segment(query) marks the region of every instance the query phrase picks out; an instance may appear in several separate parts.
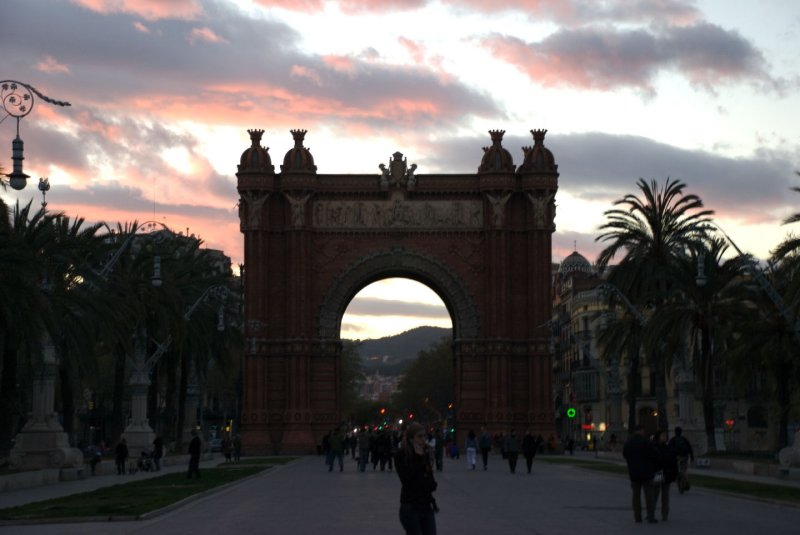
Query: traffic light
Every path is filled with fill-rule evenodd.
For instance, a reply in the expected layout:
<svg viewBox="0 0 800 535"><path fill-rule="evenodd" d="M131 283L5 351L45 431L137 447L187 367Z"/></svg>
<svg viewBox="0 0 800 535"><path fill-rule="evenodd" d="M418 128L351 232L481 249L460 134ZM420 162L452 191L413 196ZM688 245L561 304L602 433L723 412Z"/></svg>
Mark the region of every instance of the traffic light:
<svg viewBox="0 0 800 535"><path fill-rule="evenodd" d="M571 419L575 418L576 414L576 409L573 407L568 407L566 414L569 419Z"/></svg>
<svg viewBox="0 0 800 535"><path fill-rule="evenodd" d="M380 414L383 415L385 414L386 410L385 408L381 408L380 410Z"/></svg>

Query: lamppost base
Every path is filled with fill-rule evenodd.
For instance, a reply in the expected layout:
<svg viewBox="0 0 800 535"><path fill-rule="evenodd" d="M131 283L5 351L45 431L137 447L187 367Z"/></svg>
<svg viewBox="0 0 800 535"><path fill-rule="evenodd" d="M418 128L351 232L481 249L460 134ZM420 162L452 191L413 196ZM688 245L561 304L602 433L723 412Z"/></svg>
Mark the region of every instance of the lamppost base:
<svg viewBox="0 0 800 535"><path fill-rule="evenodd" d="M10 455L10 460L12 467L20 469L32 469L80 467L83 465L83 455L80 450L69 446L68 436L61 428L55 429L39 425L26 425L23 429L15 438L15 444Z"/></svg>

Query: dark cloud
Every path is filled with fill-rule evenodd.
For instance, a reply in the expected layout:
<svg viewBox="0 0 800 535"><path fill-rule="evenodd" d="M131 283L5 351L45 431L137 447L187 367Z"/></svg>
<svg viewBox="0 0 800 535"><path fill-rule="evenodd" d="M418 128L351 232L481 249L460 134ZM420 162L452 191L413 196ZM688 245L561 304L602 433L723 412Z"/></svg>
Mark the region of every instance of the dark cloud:
<svg viewBox="0 0 800 535"><path fill-rule="evenodd" d="M657 20L663 23L686 23L698 18L699 14L693 2L684 0L661 0L657 2L650 0L606 0L601 2L596 0L444 0L444 3L457 7L466 7L487 13L495 13L505 11L519 11L538 21L550 21L569 26L578 26L590 23L604 22L633 23L649 23Z"/></svg>
<svg viewBox="0 0 800 535"><path fill-rule="evenodd" d="M350 304L347 309L346 313L361 316L386 316L384 315L430 318L438 318L449 319L450 317L444 304L438 305L434 305L423 303L409 302L366 297L360 298L356 297Z"/></svg>
<svg viewBox="0 0 800 535"><path fill-rule="evenodd" d="M550 145L556 157L561 175L560 184L574 195L589 200L607 199L615 200L636 190L635 182L640 178L647 180L654 179L663 184L668 177L687 183L687 192L699 195L708 208L733 216L762 222L773 219L767 211L787 205L787 193L794 182L793 170L800 155L769 150L758 150L750 157L733 158L712 154L706 151L682 149L641 137L592 133L552 137Z"/></svg>
<svg viewBox="0 0 800 535"><path fill-rule="evenodd" d="M514 65L533 81L545 87L570 87L606 91L622 88L632 88L650 96L655 94L654 82L658 74L665 71L674 71L682 75L692 84L714 93L718 85L746 82L763 89L779 91L787 82L771 78L763 54L736 31L730 31L709 23L698 23L691 26L667 26L620 30L610 27L588 27L560 30L537 42L527 43L517 38L495 34L483 40L484 45L498 58Z"/></svg>
<svg viewBox="0 0 800 535"><path fill-rule="evenodd" d="M683 149L637 136L612 135L603 133L565 134L549 134L544 143L553 153L560 171L559 188L583 200L612 203L626 194L637 192L636 182L639 178L654 179L663 184L668 177L687 183L687 192L700 195L707 207L727 216L755 222L773 221L774 217L769 211L783 208L793 201L788 196L790 188L796 185L797 179L794 173L800 159L800 151L756 150L752 156L737 158L727 157L700 150ZM488 135L439 141L428 163L446 172L475 172L480 162L481 147L487 145ZM532 138L509 132L504 136L503 145L512 155L517 166L522 162L522 146L532 145Z"/></svg>

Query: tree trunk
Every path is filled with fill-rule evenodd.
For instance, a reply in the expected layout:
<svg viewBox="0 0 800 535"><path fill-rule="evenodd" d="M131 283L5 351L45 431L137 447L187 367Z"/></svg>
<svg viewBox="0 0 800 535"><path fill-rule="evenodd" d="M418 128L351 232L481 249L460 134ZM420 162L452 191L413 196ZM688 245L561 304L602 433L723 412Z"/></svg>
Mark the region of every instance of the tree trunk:
<svg viewBox="0 0 800 535"><path fill-rule="evenodd" d="M125 377L126 355L125 349L122 344L118 344L115 362L113 391L112 398L112 413L110 435L111 443L116 443L119 439L125 427L126 422L123 408L125 389Z"/></svg>
<svg viewBox="0 0 800 535"><path fill-rule="evenodd" d="M148 388L147 401L147 414L150 416L148 420L151 428L153 429L156 435L161 435L161 423L159 415L158 405L159 375L158 371L160 363L156 362L149 374L150 376L150 384Z"/></svg>
<svg viewBox="0 0 800 535"><path fill-rule="evenodd" d="M189 363L188 352L182 351L180 357L180 369L179 384L177 394L177 410L176 433L176 445L177 451L181 451L184 425L186 420L186 400L188 389Z"/></svg>
<svg viewBox="0 0 800 535"><path fill-rule="evenodd" d="M789 443L788 430L788 425L789 415L791 408L791 400L790 391L791 393L789 366L782 356L778 368L779 374L777 378L777 390L776 401L778 402L779 412L778 447L778 451L783 448L788 447Z"/></svg>
<svg viewBox="0 0 800 535"><path fill-rule="evenodd" d="M709 330L706 325L701 325L701 364L700 368L703 376L701 378L703 389L703 410L706 438L707 436L707 447L709 452L716 452L715 426L714 407L714 393L713 366L711 348L711 342Z"/></svg>
<svg viewBox="0 0 800 535"><path fill-rule="evenodd" d="M2 377L0 381L0 404L3 408L0 412L0 457L6 457L10 452L12 442L15 432L15 421L19 411L19 404L17 398L17 357L19 349L18 339L14 336L7 332L2 338Z"/></svg>
<svg viewBox="0 0 800 535"><path fill-rule="evenodd" d="M631 357L631 361L627 384L628 422L628 435L631 436L636 425L636 403L638 398L639 372L639 362L640 358L638 348L635 353Z"/></svg>
<svg viewBox="0 0 800 535"><path fill-rule="evenodd" d="M180 430L176 430L177 410L176 396L178 367L174 364L180 357L178 353L170 353L170 363L167 367L165 402L165 411L166 420L164 428L164 433L168 435L170 441L174 440Z"/></svg>
<svg viewBox="0 0 800 535"><path fill-rule="evenodd" d="M664 362L660 362L654 366L655 370L655 392L658 415L658 430L668 430L669 428L667 409L667 399L666 376L667 376L666 365Z"/></svg>
<svg viewBox="0 0 800 535"><path fill-rule="evenodd" d="M69 360L64 357L64 353L61 352L58 370L61 396L62 422L63 429L69 438L72 445L75 445L75 427L74 423L75 409L74 389L72 383L72 377Z"/></svg>

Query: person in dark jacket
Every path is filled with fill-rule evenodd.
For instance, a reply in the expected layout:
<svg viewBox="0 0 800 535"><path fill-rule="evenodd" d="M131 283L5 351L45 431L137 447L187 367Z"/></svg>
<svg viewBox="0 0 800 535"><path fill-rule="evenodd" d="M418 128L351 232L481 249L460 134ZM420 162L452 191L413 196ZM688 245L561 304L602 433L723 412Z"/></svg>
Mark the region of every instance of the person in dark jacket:
<svg viewBox="0 0 800 535"><path fill-rule="evenodd" d="M485 428L482 428L478 443L480 449L484 471L488 469L488 457L491 450L492 443L492 439L491 435L487 432Z"/></svg>
<svg viewBox="0 0 800 535"><path fill-rule="evenodd" d="M669 510L669 494L670 484L677 480L678 470L678 466L677 455L675 451L667 442L667 432L662 430L656 434L655 447L657 451L663 476L661 483L655 485L655 494L654 501L657 505L659 494L661 495L661 516L663 521L668 520Z"/></svg>
<svg viewBox="0 0 800 535"><path fill-rule="evenodd" d="M533 460L536 454L538 448L538 444L536 438L532 434L530 430L528 430L523 438L522 445L522 450L526 461L527 469L527 473L531 474Z"/></svg>
<svg viewBox="0 0 800 535"><path fill-rule="evenodd" d="M395 457L395 468L402 485L400 499L399 519L407 535L436 535L436 526L434 513L438 511L435 500L432 494L437 487L431 462L431 454L424 427L416 423L412 423L407 428L404 437Z"/></svg>
<svg viewBox="0 0 800 535"><path fill-rule="evenodd" d="M641 501L641 493L644 489L647 516L647 523L657 523L655 516L655 494L652 482L655 472L659 464L657 452L652 442L646 439L642 425L636 425L632 434L623 447L623 456L626 460L633 494L632 505L636 522L642 522Z"/></svg>
<svg viewBox="0 0 800 535"><path fill-rule="evenodd" d="M156 436L152 444L153 446L153 462L155 466L155 471L160 471L161 466L161 460L163 456L163 449L164 445L163 440L160 436Z"/></svg>
<svg viewBox="0 0 800 535"><path fill-rule="evenodd" d="M201 441L196 430L192 430L192 438L189 444L188 450L190 457L187 478L191 478L195 474L198 478L200 477L199 466L199 462L201 450Z"/></svg>
<svg viewBox="0 0 800 535"><path fill-rule="evenodd" d="M126 471L126 466L125 468L126 461L129 455L129 452L125 438L122 438L115 448L115 459L118 475L124 475Z"/></svg>
<svg viewBox="0 0 800 535"><path fill-rule="evenodd" d="M509 435L504 439L503 444L504 444L503 449L507 458L510 471L513 475L515 472L519 450L519 440L514 429L512 429Z"/></svg>

